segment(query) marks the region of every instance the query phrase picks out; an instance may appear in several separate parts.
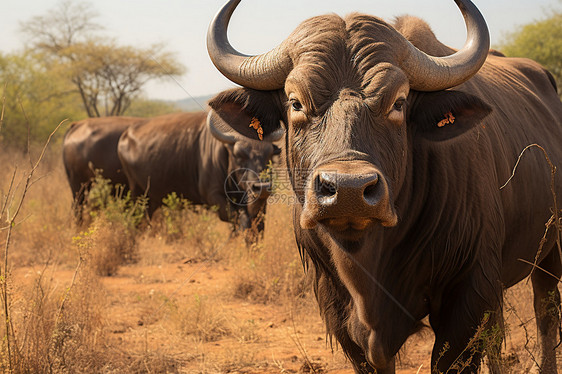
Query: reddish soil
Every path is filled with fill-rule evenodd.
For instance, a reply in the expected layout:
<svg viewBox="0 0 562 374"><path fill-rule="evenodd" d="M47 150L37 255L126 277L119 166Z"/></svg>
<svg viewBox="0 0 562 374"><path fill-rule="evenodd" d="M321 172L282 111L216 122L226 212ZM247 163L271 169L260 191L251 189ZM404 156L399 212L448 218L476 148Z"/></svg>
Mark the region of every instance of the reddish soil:
<svg viewBox="0 0 562 374"><path fill-rule="evenodd" d="M105 314L107 329L110 333L106 345L115 349L120 349L128 354L148 357L154 354L175 362L175 372L286 373L296 372L347 373L352 372L340 349L332 350L326 340L323 324L311 298L296 300L292 304L247 302L231 296L224 296L226 290L231 290L238 269L213 262L183 263L179 262L152 266L132 265L122 267L116 275L102 278L107 300ZM533 366L533 358L524 345L528 338L527 348L535 354L534 326L530 304L530 286L523 283L508 291L506 310L508 328L504 353L510 366L508 372L519 373L528 372ZM194 306L199 300L205 300L206 307L201 309L202 317L217 318L229 331L209 339L195 337L187 331L181 331L182 322L178 322L178 312L171 312L171 304L178 308ZM430 352L433 342L432 332L426 330L408 341L401 353L397 373L404 374L428 373ZM73 271L57 271L56 276L61 285L69 284ZM22 268L16 272L17 277L28 277L38 269Z"/></svg>

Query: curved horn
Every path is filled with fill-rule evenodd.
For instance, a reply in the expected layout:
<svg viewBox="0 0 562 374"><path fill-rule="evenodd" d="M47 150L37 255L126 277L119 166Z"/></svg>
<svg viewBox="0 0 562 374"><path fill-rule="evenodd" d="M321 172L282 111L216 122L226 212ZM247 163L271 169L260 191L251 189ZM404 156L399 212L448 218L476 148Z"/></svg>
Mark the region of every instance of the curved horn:
<svg viewBox="0 0 562 374"><path fill-rule="evenodd" d="M218 116L214 110L212 110L208 113L207 120L207 125L211 133L215 138L224 143L228 144L232 144L236 143L237 139L235 136L226 133L218 129L215 123L222 120L216 118Z"/></svg>
<svg viewBox="0 0 562 374"><path fill-rule="evenodd" d="M209 27L207 37L207 47L209 55L213 63L222 74L232 81L243 86L260 90L272 90L282 88L286 78L292 67L292 62L282 44L274 49L262 55L252 56L242 54L234 49L228 41L227 30L231 15L241 0L230 0L218 12Z"/></svg>
<svg viewBox="0 0 562 374"><path fill-rule="evenodd" d="M452 87L463 83L475 74L481 67L486 59L490 45L490 38L486 23L481 13L470 0L454 0L464 16L467 29L467 39L463 48L452 55L444 57L436 57L427 55L408 42L409 48L406 57L400 64L410 80L411 88L421 91L436 91Z"/></svg>

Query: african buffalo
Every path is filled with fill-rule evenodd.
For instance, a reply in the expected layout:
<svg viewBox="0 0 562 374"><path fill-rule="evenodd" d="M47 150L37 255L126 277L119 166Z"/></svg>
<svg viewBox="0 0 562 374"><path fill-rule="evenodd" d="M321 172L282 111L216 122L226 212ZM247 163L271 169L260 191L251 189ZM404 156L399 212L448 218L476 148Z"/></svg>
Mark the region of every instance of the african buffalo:
<svg viewBox="0 0 562 374"><path fill-rule="evenodd" d="M282 135L282 131L268 136L262 140L237 140L229 135L220 132L216 129L228 123L234 126L240 123L251 123L251 118L244 112L227 110L218 111L170 114L153 118L146 122L129 128L121 137L118 146L118 153L128 180L133 196L140 196L146 192L149 199L148 212L150 216L162 203L162 199L174 191L194 204L204 204L210 206L218 206L218 213L221 220L235 223L243 230L252 228L251 232L258 233L263 232L263 219L270 190L270 183L260 180L260 173L264 170L274 154L278 154L280 149L272 143ZM229 95L228 91L222 94Z"/></svg>
<svg viewBox="0 0 562 374"><path fill-rule="evenodd" d="M98 118L90 118L72 123L64 136L63 145L63 161L73 196L73 209L78 222L82 220L83 204L95 175L95 170L101 170L101 175L115 184L127 185L127 179L121 168L121 164L117 154L117 146L119 138L124 131L131 125L145 121L143 118L125 117L102 117Z"/></svg>
<svg viewBox="0 0 562 374"><path fill-rule="evenodd" d="M540 362L542 373L555 373L560 300L557 284L562 272L560 253L555 244L556 229L551 227L541 251L537 251L547 222L556 222L560 213L554 209L550 168L540 147L527 148L510 180L517 158L529 144L539 144L555 165L562 166L562 107L552 75L538 64L527 59L502 57L500 53L489 53L488 29L478 9L468 0L455 0L467 22L467 44L457 52L438 41L426 23L414 17L399 17L393 25L373 16L355 13L343 18L333 14L315 17L303 22L284 42L271 51L259 56L242 55L233 48L227 38L228 21L240 0L231 0L220 10L210 26L207 40L210 57L223 75L242 86L237 95L216 98L211 105L214 109L239 107L260 120L265 135L278 130L280 123L285 132L286 164L298 202L294 206L295 235L313 277L316 295L328 332L337 339L358 373L395 373L395 356L408 337L422 327L421 320L427 316L436 336L431 363L432 373L476 373L483 354L501 349L501 337L487 340L496 324L502 325L503 291L531 274L541 353ZM256 138L244 122L227 129L234 136ZM562 197L562 181L558 173L555 178L555 194ZM277 103L275 112L258 105L265 100ZM541 266L533 271L532 262Z"/></svg>

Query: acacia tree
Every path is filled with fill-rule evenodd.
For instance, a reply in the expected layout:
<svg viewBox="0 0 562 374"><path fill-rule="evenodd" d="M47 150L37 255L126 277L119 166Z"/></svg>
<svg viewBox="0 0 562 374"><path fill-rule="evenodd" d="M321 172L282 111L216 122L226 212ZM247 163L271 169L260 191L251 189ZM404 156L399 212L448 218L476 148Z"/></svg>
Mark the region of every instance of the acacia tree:
<svg viewBox="0 0 562 374"><path fill-rule="evenodd" d="M102 28L92 21L98 16L89 3L77 3L70 0L63 0L55 9L21 24L22 31L29 36L32 49L44 52L48 57L45 62L50 70L66 74L67 78L72 82L80 96L88 117L98 117L102 115L122 115L130 105L133 98L138 95L146 82L153 79L161 79L173 75L183 74L185 69L171 54L164 51L162 45L154 45L145 49L119 45L113 40L102 39L94 33Z"/></svg>
<svg viewBox="0 0 562 374"><path fill-rule="evenodd" d="M525 57L530 58L540 63L552 73L558 84L559 88L562 88L562 11L552 10L550 15L546 18L523 26L517 30L507 35L504 41L500 44L499 49L508 56L513 57ZM562 90L559 91L562 95Z"/></svg>
<svg viewBox="0 0 562 374"><path fill-rule="evenodd" d="M130 105L132 100L141 90L145 83L152 79L165 78L172 74L179 74L183 73L183 67L177 63L171 54L162 51L162 46L157 45L144 49L135 48L128 46L119 46L114 42L102 42L95 40L74 44L60 51L59 55L66 61L62 66L68 72L70 80L75 84L80 94L87 112L89 116L112 115L122 115Z"/></svg>

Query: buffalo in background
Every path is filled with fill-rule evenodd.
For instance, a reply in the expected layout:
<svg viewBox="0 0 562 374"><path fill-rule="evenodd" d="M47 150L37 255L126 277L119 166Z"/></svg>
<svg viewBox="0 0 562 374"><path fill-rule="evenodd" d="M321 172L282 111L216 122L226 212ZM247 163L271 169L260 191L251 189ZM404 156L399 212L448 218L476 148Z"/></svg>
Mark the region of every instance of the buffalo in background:
<svg viewBox="0 0 562 374"><path fill-rule="evenodd" d="M120 138L118 146L118 153L133 196L148 195L148 212L151 216L157 208L162 205L162 199L173 192L195 204L201 204L218 207L218 213L221 220L234 223L240 230L248 230L246 240L253 243L263 231L267 198L271 191L271 182L262 180L260 175L266 168L274 155L279 154L280 150L274 143L283 133L270 134L261 140L239 140L227 134L221 133L219 128L228 125L250 127L253 118L244 111L226 109L219 111L168 114L152 118L145 122L129 127ZM254 122L256 134L260 125ZM229 95L230 91L220 94Z"/></svg>
<svg viewBox="0 0 562 374"><path fill-rule="evenodd" d="M125 187L129 184L122 168L117 152L117 144L122 133L131 125L143 122L145 118L123 117L102 117L100 118L90 118L72 123L64 136L62 153L64 166L73 196L73 211L78 222L82 222L83 206L95 175L95 171L99 170L103 178L110 180L113 185L119 184Z"/></svg>
<svg viewBox="0 0 562 374"><path fill-rule="evenodd" d="M210 104L216 110L236 107L260 119L265 136L282 128L285 132L285 161L298 202L294 206L295 237L313 277L317 300L329 333L338 340L357 373L395 373L395 357L408 337L423 327L422 321L427 315L435 336L431 365L431 373L478 373L482 354L500 352L502 335L486 340L496 325L502 327L503 291L531 274L541 355L538 359L541 373L556 373L556 352L560 322L560 294L557 287L562 271L560 253L556 246L557 228L551 228L539 252L546 224L561 213L553 211L552 173L541 149L527 146L537 144L545 149L554 165L562 166L562 106L552 74L529 59L503 57L497 52L489 53L489 37L486 23L477 8L468 0L455 0L466 20L468 41L458 52L440 43L425 22L413 17L400 17L392 24L372 16L354 13L344 18L332 14L305 21L276 48L258 57L238 53L227 40L227 23L240 0L231 0L221 9L209 27L208 48L212 61L227 78L243 86L236 96L223 97ZM228 129L234 137L257 139L245 126L235 124ZM277 104L267 112L257 105L268 97ZM562 197L562 178L556 173L555 194ZM491 370L496 374L501 370L491 354ZM512 170L524 148L525 152L511 180Z"/></svg>

